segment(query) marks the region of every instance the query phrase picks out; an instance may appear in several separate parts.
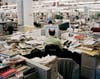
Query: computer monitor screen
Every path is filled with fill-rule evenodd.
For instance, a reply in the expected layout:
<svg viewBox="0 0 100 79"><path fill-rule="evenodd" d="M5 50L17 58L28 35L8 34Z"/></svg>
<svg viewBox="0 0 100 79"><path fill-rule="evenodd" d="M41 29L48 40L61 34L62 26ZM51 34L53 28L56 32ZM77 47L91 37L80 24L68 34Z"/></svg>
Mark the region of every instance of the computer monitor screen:
<svg viewBox="0 0 100 79"><path fill-rule="evenodd" d="M46 25L45 28L45 35L48 36L49 36L49 30L52 29L50 30L55 30L55 37L59 37L59 30L57 25Z"/></svg>
<svg viewBox="0 0 100 79"><path fill-rule="evenodd" d="M59 25L59 30L65 31L65 29L66 31L68 27L69 29L69 22L66 22Z"/></svg>

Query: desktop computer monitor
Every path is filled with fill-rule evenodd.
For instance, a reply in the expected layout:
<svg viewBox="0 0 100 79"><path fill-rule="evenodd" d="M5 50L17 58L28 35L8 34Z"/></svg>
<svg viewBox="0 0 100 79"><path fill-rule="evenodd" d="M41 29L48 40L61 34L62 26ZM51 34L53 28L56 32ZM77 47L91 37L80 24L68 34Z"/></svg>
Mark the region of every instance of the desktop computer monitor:
<svg viewBox="0 0 100 79"><path fill-rule="evenodd" d="M69 22L66 22L59 25L59 30L64 31L68 30L66 29L69 28Z"/></svg>
<svg viewBox="0 0 100 79"><path fill-rule="evenodd" d="M45 36L49 36L49 32L50 28L51 30L55 30L55 37L59 37L59 29L57 25L46 25L45 28Z"/></svg>

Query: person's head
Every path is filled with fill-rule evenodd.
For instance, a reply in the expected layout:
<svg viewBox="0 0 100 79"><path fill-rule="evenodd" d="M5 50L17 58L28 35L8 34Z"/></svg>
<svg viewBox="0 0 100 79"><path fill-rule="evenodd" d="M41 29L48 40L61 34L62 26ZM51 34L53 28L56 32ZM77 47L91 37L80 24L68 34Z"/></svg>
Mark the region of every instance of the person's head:
<svg viewBox="0 0 100 79"><path fill-rule="evenodd" d="M12 19L10 19L10 21L15 21Z"/></svg>
<svg viewBox="0 0 100 79"><path fill-rule="evenodd" d="M88 18L87 21L90 21L90 18Z"/></svg>
<svg viewBox="0 0 100 79"><path fill-rule="evenodd" d="M55 30L53 29L49 29L49 34L50 36L54 36L55 34Z"/></svg>
<svg viewBox="0 0 100 79"><path fill-rule="evenodd" d="M51 19L48 23L48 24L52 24L52 23Z"/></svg>
<svg viewBox="0 0 100 79"><path fill-rule="evenodd" d="M8 18L10 19L7 19L8 22L13 22L15 20Z"/></svg>

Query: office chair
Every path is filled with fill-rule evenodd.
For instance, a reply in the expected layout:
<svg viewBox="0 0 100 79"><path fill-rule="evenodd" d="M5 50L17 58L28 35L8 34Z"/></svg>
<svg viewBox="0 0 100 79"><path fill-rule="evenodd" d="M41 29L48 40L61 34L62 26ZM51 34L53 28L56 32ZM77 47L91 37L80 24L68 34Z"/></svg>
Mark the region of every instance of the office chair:
<svg viewBox="0 0 100 79"><path fill-rule="evenodd" d="M59 46L54 44L49 44L45 46L45 55L49 55L47 54L52 55L56 55L58 58L60 56L61 50Z"/></svg>
<svg viewBox="0 0 100 79"><path fill-rule="evenodd" d="M62 75L64 79L79 79L79 66L76 62L69 58L58 58L58 72Z"/></svg>
<svg viewBox="0 0 100 79"><path fill-rule="evenodd" d="M42 57L43 55L41 51L42 50L40 50L36 48L32 50L29 54L23 55L25 57L31 59L35 57Z"/></svg>
<svg viewBox="0 0 100 79"><path fill-rule="evenodd" d="M31 53L31 58L38 57L42 57L43 56L41 50L40 50L36 48L32 50Z"/></svg>
<svg viewBox="0 0 100 79"><path fill-rule="evenodd" d="M91 31L96 32L100 32L100 27L93 27L92 26Z"/></svg>

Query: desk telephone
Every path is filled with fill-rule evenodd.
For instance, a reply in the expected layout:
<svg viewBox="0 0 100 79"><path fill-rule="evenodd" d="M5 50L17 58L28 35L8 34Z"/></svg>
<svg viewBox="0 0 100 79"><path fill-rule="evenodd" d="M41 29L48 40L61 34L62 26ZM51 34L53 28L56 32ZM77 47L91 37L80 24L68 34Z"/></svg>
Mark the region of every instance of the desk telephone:
<svg viewBox="0 0 100 79"><path fill-rule="evenodd" d="M74 48L82 44L78 42L80 41L74 41L76 40L70 41L72 40L66 40L68 41L64 42L64 46L68 47L66 48L73 47Z"/></svg>
<svg viewBox="0 0 100 79"><path fill-rule="evenodd" d="M68 41L64 42L64 46L68 47L66 48L70 47L70 46L72 42L73 41L66 40Z"/></svg>

